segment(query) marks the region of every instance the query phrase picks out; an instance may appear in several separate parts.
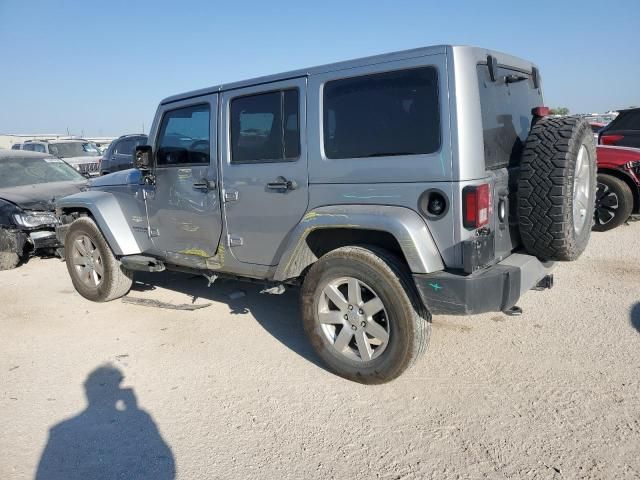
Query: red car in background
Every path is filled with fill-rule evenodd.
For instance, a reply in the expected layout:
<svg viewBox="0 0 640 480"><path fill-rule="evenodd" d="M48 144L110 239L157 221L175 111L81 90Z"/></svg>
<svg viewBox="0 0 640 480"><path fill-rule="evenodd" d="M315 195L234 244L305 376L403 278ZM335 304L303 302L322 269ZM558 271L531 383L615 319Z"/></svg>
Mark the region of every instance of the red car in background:
<svg viewBox="0 0 640 480"><path fill-rule="evenodd" d="M624 147L597 145L597 165L598 169L597 182L596 204L593 231L606 231L617 227L628 220L631 215L640 214L640 149Z"/></svg>

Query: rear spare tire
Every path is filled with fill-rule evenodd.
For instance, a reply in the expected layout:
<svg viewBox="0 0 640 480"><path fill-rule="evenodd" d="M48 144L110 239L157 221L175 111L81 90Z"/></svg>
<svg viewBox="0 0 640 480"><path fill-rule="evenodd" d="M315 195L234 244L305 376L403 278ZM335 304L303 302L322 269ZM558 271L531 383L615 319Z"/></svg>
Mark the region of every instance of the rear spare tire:
<svg viewBox="0 0 640 480"><path fill-rule="evenodd" d="M543 118L534 125L526 141L522 156L518 189L518 205L519 225L522 241L527 251L543 260L571 261L577 259L584 250L589 240L594 212L596 185L596 156L592 133L589 124L584 120L577 117Z"/></svg>

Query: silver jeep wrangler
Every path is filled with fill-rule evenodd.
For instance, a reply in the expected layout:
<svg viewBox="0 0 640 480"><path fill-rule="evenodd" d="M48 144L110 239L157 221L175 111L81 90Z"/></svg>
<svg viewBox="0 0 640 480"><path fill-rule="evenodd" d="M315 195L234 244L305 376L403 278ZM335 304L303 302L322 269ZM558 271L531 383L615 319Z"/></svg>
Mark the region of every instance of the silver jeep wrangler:
<svg viewBox="0 0 640 480"><path fill-rule="evenodd" d="M79 293L92 301L110 301L129 292L134 271L176 270L264 282L277 289L300 286L303 324L316 351L336 374L364 383L381 383L397 377L427 349L432 314L516 313L518 298L528 291L552 286L552 260L575 260L587 245L592 224L596 176L594 144L588 123L575 117L550 118L543 104L539 68L521 59L485 49L456 46L433 46L328 65L198 90L167 98L159 105L147 145L136 147L135 168L93 180L91 189L56 202L62 224L58 230L70 276Z"/></svg>

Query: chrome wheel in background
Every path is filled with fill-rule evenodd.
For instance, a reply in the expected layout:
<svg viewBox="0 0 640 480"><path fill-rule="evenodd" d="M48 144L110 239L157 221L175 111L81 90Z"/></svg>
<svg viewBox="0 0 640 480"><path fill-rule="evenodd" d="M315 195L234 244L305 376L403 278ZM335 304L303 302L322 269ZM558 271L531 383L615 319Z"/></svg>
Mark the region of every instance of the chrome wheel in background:
<svg viewBox="0 0 640 480"><path fill-rule="evenodd" d="M604 183L598 182L596 195L595 218L596 225L603 226L609 224L617 215L619 208L619 202L618 195Z"/></svg>

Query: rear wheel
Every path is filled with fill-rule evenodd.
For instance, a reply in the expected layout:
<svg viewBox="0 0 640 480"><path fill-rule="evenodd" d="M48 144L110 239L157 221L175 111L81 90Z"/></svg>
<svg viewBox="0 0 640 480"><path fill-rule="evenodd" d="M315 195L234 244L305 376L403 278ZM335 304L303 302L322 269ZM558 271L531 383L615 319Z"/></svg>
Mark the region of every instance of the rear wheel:
<svg viewBox="0 0 640 480"><path fill-rule="evenodd" d="M607 231L615 228L621 225L628 219L632 212L633 208L633 193L627 184L621 179L605 174L599 174L597 178L597 188L593 230L598 231Z"/></svg>
<svg viewBox="0 0 640 480"><path fill-rule="evenodd" d="M368 384L385 383L397 377L414 363L426 349L431 329L430 316L420 300L407 267L388 251L368 246L352 246L337 249L320 258L312 267L306 276L302 287L301 300L304 327L316 352L334 372L348 379Z"/></svg>
<svg viewBox="0 0 640 480"><path fill-rule="evenodd" d="M109 246L94 221L88 217L81 217L71 224L65 238L65 257L67 268L75 288L84 297L92 301L101 302L109 301L123 296L130 290L133 280L132 272L123 267L113 254Z"/></svg>

